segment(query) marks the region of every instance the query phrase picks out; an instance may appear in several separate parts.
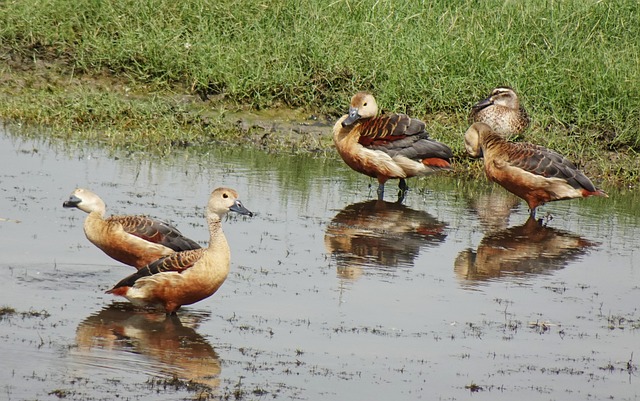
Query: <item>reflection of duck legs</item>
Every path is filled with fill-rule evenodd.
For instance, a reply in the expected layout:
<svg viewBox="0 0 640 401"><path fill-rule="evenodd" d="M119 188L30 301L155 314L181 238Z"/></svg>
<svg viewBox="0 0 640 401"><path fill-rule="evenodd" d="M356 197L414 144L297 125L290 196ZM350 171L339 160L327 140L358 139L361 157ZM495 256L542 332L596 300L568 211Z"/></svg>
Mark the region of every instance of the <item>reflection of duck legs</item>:
<svg viewBox="0 0 640 401"><path fill-rule="evenodd" d="M463 251L459 254L454 263L454 270L459 279L463 280L478 281L488 280L500 277L507 273L543 273L547 271L561 269L571 260L577 258L596 244L571 233L548 227L530 217L524 225L508 228L485 236L480 243L476 251L469 249Z"/></svg>
<svg viewBox="0 0 640 401"><path fill-rule="evenodd" d="M219 358L213 347L195 330L201 320L208 316L195 314L184 311L180 316L168 316L163 313L150 313L149 311L136 309L129 303L115 302L79 323L76 334L76 342L81 351L90 352L95 348L111 351L127 353L132 352L143 355L154 363L145 365L140 369L146 369L150 366L157 366L159 373L168 374L184 380L197 382L216 389L219 385L219 376L221 369ZM113 359L117 365L119 358L128 359L115 355Z"/></svg>
<svg viewBox="0 0 640 401"><path fill-rule="evenodd" d="M482 227L485 232L491 232L506 229L508 225L511 213L517 208L520 202L518 198L511 194L502 190L495 185L490 192L484 192L476 193L469 198L469 207L477 216Z"/></svg>
<svg viewBox="0 0 640 401"><path fill-rule="evenodd" d="M444 241L446 224L439 221L426 212L412 209L400 203L373 200L350 205L341 210L328 225L325 235L325 248L336 259L338 266L338 274L343 278L359 277L363 266L387 267L412 266L414 260L421 248L438 245Z"/></svg>

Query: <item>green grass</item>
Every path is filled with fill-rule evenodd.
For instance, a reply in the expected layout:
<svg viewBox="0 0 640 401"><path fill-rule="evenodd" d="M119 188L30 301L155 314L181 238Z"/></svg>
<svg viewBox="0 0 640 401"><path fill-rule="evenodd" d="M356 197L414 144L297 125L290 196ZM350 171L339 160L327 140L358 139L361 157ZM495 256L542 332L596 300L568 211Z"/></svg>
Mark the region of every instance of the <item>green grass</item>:
<svg viewBox="0 0 640 401"><path fill-rule="evenodd" d="M63 76L113 76L139 90L146 85L155 89L182 88L201 96L258 109L287 106L336 116L343 113L350 97L356 90L371 90L385 110L403 111L426 120L447 117L434 123L445 139L459 139L470 106L498 85L510 85L519 92L532 118L535 139L568 134L579 148L560 149L574 153L584 147L619 151L640 148L640 3L636 0L533 0L528 2L511 0L407 1L346 1L324 0L305 2L282 0L260 2L244 0L146 0L80 1L54 0L8 0L0 3L0 32L2 57L63 62ZM61 113L78 114L77 121L85 126L84 108L103 103L99 94L86 95L92 99L64 100L64 80L48 89L53 92L49 107L70 109ZM116 108L115 115L105 113L90 123L99 126L114 118L147 119L145 106L116 106L108 98L105 103ZM45 89L13 84L13 91L4 90L3 102L9 95L32 96L37 108ZM175 106L152 100L151 114L165 116ZM189 124L164 118L168 130L189 130ZM1 117L20 118L20 106L16 103L13 114L0 107ZM13 74L17 68L4 66L3 74ZM562 144L568 141L560 139L551 142Z"/></svg>

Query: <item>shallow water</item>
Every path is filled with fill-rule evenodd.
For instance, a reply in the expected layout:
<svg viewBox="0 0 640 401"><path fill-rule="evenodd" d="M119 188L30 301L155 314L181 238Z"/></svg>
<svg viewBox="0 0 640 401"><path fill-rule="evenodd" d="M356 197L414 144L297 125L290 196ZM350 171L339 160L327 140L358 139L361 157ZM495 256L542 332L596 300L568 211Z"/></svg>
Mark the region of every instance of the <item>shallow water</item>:
<svg viewBox="0 0 640 401"><path fill-rule="evenodd" d="M528 222L526 206L500 188L447 176L408 181L413 188L403 205L394 204L395 183L388 184L386 202L375 202L375 184L350 170L338 160L227 149L187 149L159 159L138 154L112 155L91 147L56 144L5 134L0 134L0 237L0 305L17 311L0 316L0 399L114 399L179 399L510 400L640 400L637 369L640 356L640 262L637 254L640 225L637 193L611 193L611 197L551 203L539 211L554 215L544 228ZM83 212L62 208L62 203L77 185L90 188L106 199L109 214L146 214L171 220L188 236L204 244L208 237L202 211L211 189L221 185L237 188L245 205L257 214L253 218L229 217L223 225L232 250L232 270L226 283L213 297L180 310L177 319L166 319L163 313L132 308L126 301L103 293L132 270L108 258L86 240L82 231Z"/></svg>

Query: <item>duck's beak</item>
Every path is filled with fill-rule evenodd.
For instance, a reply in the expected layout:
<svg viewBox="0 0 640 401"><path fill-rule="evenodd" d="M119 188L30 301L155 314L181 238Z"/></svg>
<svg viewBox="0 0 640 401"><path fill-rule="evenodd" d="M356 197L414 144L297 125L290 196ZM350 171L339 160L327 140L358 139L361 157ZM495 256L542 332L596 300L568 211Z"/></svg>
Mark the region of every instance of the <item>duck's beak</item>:
<svg viewBox="0 0 640 401"><path fill-rule="evenodd" d="M234 204L230 207L229 206L229 210L240 214L243 215L247 215L251 217L254 216L252 212L245 208L239 200L236 200Z"/></svg>
<svg viewBox="0 0 640 401"><path fill-rule="evenodd" d="M74 195L71 195L69 199L63 203L63 207L66 208L70 208L77 207L82 201L81 199Z"/></svg>
<svg viewBox="0 0 640 401"><path fill-rule="evenodd" d="M484 108L493 104L493 102L491 98L491 96L488 97L480 101L474 105L473 104L472 109L477 110L483 109Z"/></svg>
<svg viewBox="0 0 640 401"><path fill-rule="evenodd" d="M349 110L348 116L342 123L342 127L346 127L351 125L361 118L361 117L358 113L358 108L354 107L350 107Z"/></svg>

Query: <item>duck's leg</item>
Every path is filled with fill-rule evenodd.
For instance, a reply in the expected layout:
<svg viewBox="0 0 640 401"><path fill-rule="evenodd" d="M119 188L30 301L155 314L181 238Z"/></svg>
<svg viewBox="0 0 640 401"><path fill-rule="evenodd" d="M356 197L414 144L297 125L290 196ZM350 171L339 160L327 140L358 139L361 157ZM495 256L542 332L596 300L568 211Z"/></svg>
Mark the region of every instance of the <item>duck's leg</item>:
<svg viewBox="0 0 640 401"><path fill-rule="evenodd" d="M398 203L402 203L409 188L404 178L400 178L399 181Z"/></svg>
<svg viewBox="0 0 640 401"><path fill-rule="evenodd" d="M405 179L404 178L400 178L399 181L399 189L402 191L407 191L409 188L407 184Z"/></svg>
<svg viewBox="0 0 640 401"><path fill-rule="evenodd" d="M172 316L176 315L177 317L177 310L180 309L180 305L170 301L169 301L165 303L164 307L166 315L167 316Z"/></svg>
<svg viewBox="0 0 640 401"><path fill-rule="evenodd" d="M182 326L182 323L175 310L173 313L165 315L165 320L166 322L170 322L176 325L181 326Z"/></svg>
<svg viewBox="0 0 640 401"><path fill-rule="evenodd" d="M406 194L406 191L403 191L401 189L398 193L398 198L396 203L401 204L404 202Z"/></svg>
<svg viewBox="0 0 640 401"><path fill-rule="evenodd" d="M384 196L384 183L379 183L379 185L377 191L378 196L378 200L383 200Z"/></svg>

